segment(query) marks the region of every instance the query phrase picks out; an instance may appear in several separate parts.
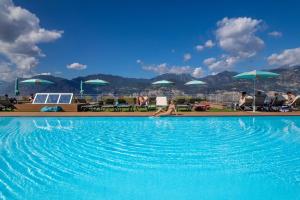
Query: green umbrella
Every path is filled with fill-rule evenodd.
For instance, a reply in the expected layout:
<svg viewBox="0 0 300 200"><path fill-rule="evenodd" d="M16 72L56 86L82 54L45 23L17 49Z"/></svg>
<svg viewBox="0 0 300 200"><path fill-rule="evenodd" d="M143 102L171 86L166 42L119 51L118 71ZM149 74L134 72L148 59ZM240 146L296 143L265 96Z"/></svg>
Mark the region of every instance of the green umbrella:
<svg viewBox="0 0 300 200"><path fill-rule="evenodd" d="M35 85L40 84L55 84L52 82L47 80L41 79L26 79L28 80L21 81L21 83L32 84L37 84Z"/></svg>
<svg viewBox="0 0 300 200"><path fill-rule="evenodd" d="M234 78L241 79L249 79L253 80L254 84L254 98L253 103L254 101L253 108L253 112L255 112L255 96L256 84L256 80L258 79L269 78L278 77L279 75L280 74L264 71L253 70L253 71L241 73L235 76L234 77Z"/></svg>
<svg viewBox="0 0 300 200"><path fill-rule="evenodd" d="M153 85L166 86L174 84L175 83L167 80L159 80L161 81L156 81L151 84Z"/></svg>
<svg viewBox="0 0 300 200"><path fill-rule="evenodd" d="M104 86L109 84L110 83L104 80L98 79L91 79L93 80L88 80L83 83L88 84L100 86ZM97 90L98 92L98 87Z"/></svg>
<svg viewBox="0 0 300 200"><path fill-rule="evenodd" d="M18 96L20 94L19 89L19 81L17 77L15 80L15 95Z"/></svg>
<svg viewBox="0 0 300 200"><path fill-rule="evenodd" d="M109 84L109 82L99 79L95 79L91 80L88 80L83 83L89 84L98 85L105 85Z"/></svg>
<svg viewBox="0 0 300 200"><path fill-rule="evenodd" d="M191 81L187 82L183 85L192 86L196 86L197 84L197 86L201 85L205 85L207 83L199 80L193 80Z"/></svg>
<svg viewBox="0 0 300 200"><path fill-rule="evenodd" d="M197 80L194 80L190 81L184 84L187 85L203 85L207 83L202 81Z"/></svg>
<svg viewBox="0 0 300 200"><path fill-rule="evenodd" d="M174 84L174 82L166 80L159 80L161 81L156 81L152 83L152 85L161 87L165 87L170 86ZM170 96L171 96L171 92L169 91L170 92Z"/></svg>
<svg viewBox="0 0 300 200"><path fill-rule="evenodd" d="M83 81L81 79L80 86L80 93L82 99L82 97L84 92L83 87Z"/></svg>

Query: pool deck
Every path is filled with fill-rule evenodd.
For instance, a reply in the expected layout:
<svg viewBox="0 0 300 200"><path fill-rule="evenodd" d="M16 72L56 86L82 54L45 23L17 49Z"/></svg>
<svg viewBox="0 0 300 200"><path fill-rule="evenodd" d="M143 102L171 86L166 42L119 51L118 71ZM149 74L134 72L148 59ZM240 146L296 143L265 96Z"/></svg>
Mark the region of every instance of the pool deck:
<svg viewBox="0 0 300 200"><path fill-rule="evenodd" d="M49 113L43 112L0 112L0 117L63 117L67 116L68 117L98 117L96 116L121 117L132 116L137 117L150 116L154 113L152 112L47 112ZM256 113L250 112L178 112L178 117L193 116L200 116L198 117L205 116L300 116L300 111L296 111L298 112L254 112Z"/></svg>

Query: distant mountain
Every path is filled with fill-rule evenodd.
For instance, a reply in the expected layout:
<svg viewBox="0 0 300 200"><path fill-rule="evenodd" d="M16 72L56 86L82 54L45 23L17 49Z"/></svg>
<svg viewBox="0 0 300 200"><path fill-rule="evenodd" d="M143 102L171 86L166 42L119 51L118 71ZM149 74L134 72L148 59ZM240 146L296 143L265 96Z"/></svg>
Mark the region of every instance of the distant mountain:
<svg viewBox="0 0 300 200"><path fill-rule="evenodd" d="M94 85L90 85L84 84L84 92L87 94L97 94L102 93L106 94L108 93L116 95L128 95L143 92L154 92L158 89L151 85L152 82L165 79L175 82L175 84L172 88L173 92L190 94L203 93L214 93L217 91L247 91L251 92L254 84L248 80L237 80L232 77L238 73L236 72L225 71L215 75L211 75L204 77L198 80L206 81L207 85L197 86L185 86L184 83L194 79L190 74L163 74L150 79L129 78L118 76L102 74L98 74L78 77L70 80L64 78L51 76L36 76L32 78L40 78L52 81L56 84L50 85L38 85L36 86L20 84L20 89L21 95L27 95L31 93L42 92L72 92L78 95L80 88L80 84L81 80L97 79L98 77L111 83L107 86L98 87ZM284 68L280 68L269 70L269 71L281 74L278 78L258 80L257 83L257 88L266 91L285 91L289 90L300 93L300 66L294 66L296 67ZM0 84L0 91L2 94L7 93L12 95L14 90L14 82L4 83Z"/></svg>

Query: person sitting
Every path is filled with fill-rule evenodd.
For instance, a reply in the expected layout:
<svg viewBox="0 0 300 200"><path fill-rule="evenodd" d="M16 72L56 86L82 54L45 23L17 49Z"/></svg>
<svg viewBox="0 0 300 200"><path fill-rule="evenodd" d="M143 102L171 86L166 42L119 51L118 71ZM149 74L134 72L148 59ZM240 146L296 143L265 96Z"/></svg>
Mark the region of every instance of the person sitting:
<svg viewBox="0 0 300 200"><path fill-rule="evenodd" d="M147 96L143 97L145 96L138 96L137 100L137 104L140 106L144 106L148 104L148 97Z"/></svg>
<svg viewBox="0 0 300 200"><path fill-rule="evenodd" d="M30 103L32 103L34 99L34 95L32 94L30 94L29 99Z"/></svg>
<svg viewBox="0 0 300 200"><path fill-rule="evenodd" d="M137 99L137 104L140 106L142 106L144 101L144 97L142 96L138 96Z"/></svg>
<svg viewBox="0 0 300 200"><path fill-rule="evenodd" d="M17 103L17 99L13 97L9 98L8 94L3 95L5 96L5 97L10 103L15 104Z"/></svg>
<svg viewBox="0 0 300 200"><path fill-rule="evenodd" d="M266 99L265 98L268 96L266 94L259 90L256 92L256 93L255 97L260 98Z"/></svg>
<svg viewBox="0 0 300 200"><path fill-rule="evenodd" d="M240 98L239 97L239 101L238 105L241 110L244 110L245 109L245 105L247 93L246 92L242 92Z"/></svg>
<svg viewBox="0 0 300 200"><path fill-rule="evenodd" d="M161 108L156 112L152 115L155 116L168 116L173 114L174 112L176 116L177 115L176 106L174 101L172 100L171 100L168 106L167 110L165 110L162 108Z"/></svg>
<svg viewBox="0 0 300 200"><path fill-rule="evenodd" d="M210 109L210 104L208 102L204 101L201 102L195 101L194 106L193 104L192 110L197 111L208 111L206 110Z"/></svg>
<svg viewBox="0 0 300 200"><path fill-rule="evenodd" d="M289 105L293 103L296 97L295 96L291 91L289 91L285 94L287 94L287 97L286 104Z"/></svg>

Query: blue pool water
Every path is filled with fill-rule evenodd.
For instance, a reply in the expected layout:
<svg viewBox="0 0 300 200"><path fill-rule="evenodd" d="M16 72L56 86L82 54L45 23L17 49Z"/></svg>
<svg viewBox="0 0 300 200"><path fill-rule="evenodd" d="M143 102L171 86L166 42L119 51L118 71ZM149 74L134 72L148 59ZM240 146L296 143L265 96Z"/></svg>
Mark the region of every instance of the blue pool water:
<svg viewBox="0 0 300 200"><path fill-rule="evenodd" d="M142 200L153 199L244 199L281 199L290 200L300 199L300 117L205 117L165 118L136 117L104 118L54 118L0 118L0 199L107 199L111 200L122 199Z"/></svg>

